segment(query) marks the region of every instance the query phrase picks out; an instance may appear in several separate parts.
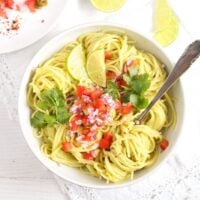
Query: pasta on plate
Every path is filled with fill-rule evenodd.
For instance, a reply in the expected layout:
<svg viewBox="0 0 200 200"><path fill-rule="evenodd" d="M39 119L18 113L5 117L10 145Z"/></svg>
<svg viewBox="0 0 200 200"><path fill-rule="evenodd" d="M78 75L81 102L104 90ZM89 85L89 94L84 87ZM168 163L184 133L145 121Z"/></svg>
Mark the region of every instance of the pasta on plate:
<svg viewBox="0 0 200 200"><path fill-rule="evenodd" d="M101 31L85 33L77 38L77 40L69 43L39 66L35 71L28 86L27 96L28 104L32 110L31 119L31 125L33 126L35 136L39 138L42 152L49 158L58 163L78 168L94 176L105 179L108 182L117 182L134 177L134 173L155 163L161 151L167 147L168 142L164 137L163 132L169 127L175 125L176 121L176 114L172 99L167 93L156 104L151 110L145 120L140 125L136 125L134 121L156 94L166 78L166 72L163 64L152 54L136 48L133 40L128 37L125 33L112 30L101 30Z"/></svg>

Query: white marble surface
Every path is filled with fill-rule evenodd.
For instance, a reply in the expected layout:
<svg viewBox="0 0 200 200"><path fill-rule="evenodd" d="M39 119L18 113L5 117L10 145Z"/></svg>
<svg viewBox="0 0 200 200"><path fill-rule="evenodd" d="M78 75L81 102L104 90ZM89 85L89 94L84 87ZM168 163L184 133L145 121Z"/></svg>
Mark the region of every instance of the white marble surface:
<svg viewBox="0 0 200 200"><path fill-rule="evenodd" d="M58 23L49 34L35 44L20 51L6 55L7 62L16 80L12 101L6 106L0 102L0 199L3 200L52 200L57 200L68 199L68 197L62 193L53 176L34 156L27 145L22 135L18 121L13 118L14 114L9 115L9 113L17 108L17 102L15 98L14 93L18 93L19 84L28 63L33 56L43 44L59 32L75 25L87 22L102 21L122 23L127 24L148 35L152 35L152 4L150 0L126 0L128 1L124 8L118 13L105 14L97 11L90 5L88 0L70 0ZM200 60L198 60L188 73L182 78L187 106L186 109L188 115L185 126L188 131L184 131L178 145L174 152L182 163L186 165L191 162L194 155L200 156L199 147L199 129L198 114L200 110L199 102L200 100L199 92L200 84L199 76L200 72ZM181 23L185 25L180 27L180 33L178 39L169 47L164 50L171 58L175 62L187 44L192 41L193 37L198 37L198 27L193 24L193 31L187 29L187 22L183 20ZM186 10L192 22L200 13L193 13L193 9L188 9L188 4L177 11L180 21L182 13ZM7 90L4 95L0 96L1 100L10 95ZM173 0L177 2L179 0Z"/></svg>

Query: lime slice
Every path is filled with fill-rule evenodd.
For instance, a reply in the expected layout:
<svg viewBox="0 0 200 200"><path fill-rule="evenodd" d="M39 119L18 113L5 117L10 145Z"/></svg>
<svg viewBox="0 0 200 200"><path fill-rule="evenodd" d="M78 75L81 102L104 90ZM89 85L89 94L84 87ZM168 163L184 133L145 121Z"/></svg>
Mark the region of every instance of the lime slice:
<svg viewBox="0 0 200 200"><path fill-rule="evenodd" d="M95 83L100 86L105 87L106 85L106 74L105 63L104 50L97 50L93 52L88 56L87 63L86 67L89 78Z"/></svg>
<svg viewBox="0 0 200 200"><path fill-rule="evenodd" d="M69 72L74 79L79 80L83 78L88 78L87 73L85 67L85 62L86 64L85 58L85 54L83 50L82 46L81 44L72 49L72 50L68 57L67 64L67 68Z"/></svg>
<svg viewBox="0 0 200 200"><path fill-rule="evenodd" d="M179 30L178 22L176 16L172 15L171 18L171 20L167 28L161 31L155 33L154 36L153 36L156 41L163 46L164 46L164 47L169 45L170 44L177 38Z"/></svg>
<svg viewBox="0 0 200 200"><path fill-rule="evenodd" d="M127 1L125 0L90 0L94 7L104 12L111 12L119 10L124 4Z"/></svg>
<svg viewBox="0 0 200 200"><path fill-rule="evenodd" d="M156 0L155 11L155 32L161 31L168 27L171 20L172 12L170 5L168 4L168 0Z"/></svg>

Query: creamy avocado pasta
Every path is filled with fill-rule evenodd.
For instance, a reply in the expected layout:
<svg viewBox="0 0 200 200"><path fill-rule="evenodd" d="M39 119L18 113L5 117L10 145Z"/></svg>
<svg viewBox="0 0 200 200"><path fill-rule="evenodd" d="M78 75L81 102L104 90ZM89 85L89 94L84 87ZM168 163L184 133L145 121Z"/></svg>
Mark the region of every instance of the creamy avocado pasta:
<svg viewBox="0 0 200 200"><path fill-rule="evenodd" d="M168 142L163 135L164 131L169 127L174 125L176 121L176 115L173 103L167 92L156 104L151 110L144 121L139 125L133 123L156 94L166 78L166 72L163 64L153 55L135 47L135 42L124 33L108 30L102 30L100 31L86 33L78 37L75 41L71 41L56 53L37 67L28 85L27 97L28 103L32 111L30 118L31 124L34 130L35 136L39 138L42 152L49 158L58 163L77 168L99 178L105 179L108 182L117 182L132 178L137 171L147 167L155 163L160 152L168 146Z"/></svg>

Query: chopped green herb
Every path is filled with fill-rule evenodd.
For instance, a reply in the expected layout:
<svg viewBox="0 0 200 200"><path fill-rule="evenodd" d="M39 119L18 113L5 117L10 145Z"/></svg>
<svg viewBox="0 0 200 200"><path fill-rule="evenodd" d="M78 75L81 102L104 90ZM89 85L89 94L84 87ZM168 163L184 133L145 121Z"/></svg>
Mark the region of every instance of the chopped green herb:
<svg viewBox="0 0 200 200"><path fill-rule="evenodd" d="M64 97L62 93L59 89L54 88L54 89L49 90L42 92L41 96L41 100L38 104L39 107L45 111L48 111L49 114L46 114L42 112L38 111L31 117L31 123L33 127L38 128L42 128L48 125L48 126L52 126L56 123L60 123L62 124L66 123L69 118L70 117L69 112L65 107L66 106L66 102Z"/></svg>
<svg viewBox="0 0 200 200"><path fill-rule="evenodd" d="M128 85L125 89L125 92L122 97L122 101L125 102L130 102L137 107L141 109L146 107L148 105L148 101L144 96L145 91L150 87L150 82L148 79L148 74L145 73L145 74L138 75L138 70L135 68L130 68L129 71L129 75L127 74L123 75L123 79L125 80Z"/></svg>
<svg viewBox="0 0 200 200"><path fill-rule="evenodd" d="M108 81L107 84L107 86L105 90L110 96L113 96L111 97L115 100L119 98L120 96L117 84L111 81Z"/></svg>
<svg viewBox="0 0 200 200"><path fill-rule="evenodd" d="M31 118L31 125L36 128L42 128L46 126L47 124L44 118L44 116L45 114L39 111L38 111L35 113L34 114Z"/></svg>
<svg viewBox="0 0 200 200"><path fill-rule="evenodd" d="M145 91L149 88L150 84L150 81L148 79L148 74L144 74L140 75L136 75L131 77L131 80L130 85L134 92L139 95L143 95Z"/></svg>

